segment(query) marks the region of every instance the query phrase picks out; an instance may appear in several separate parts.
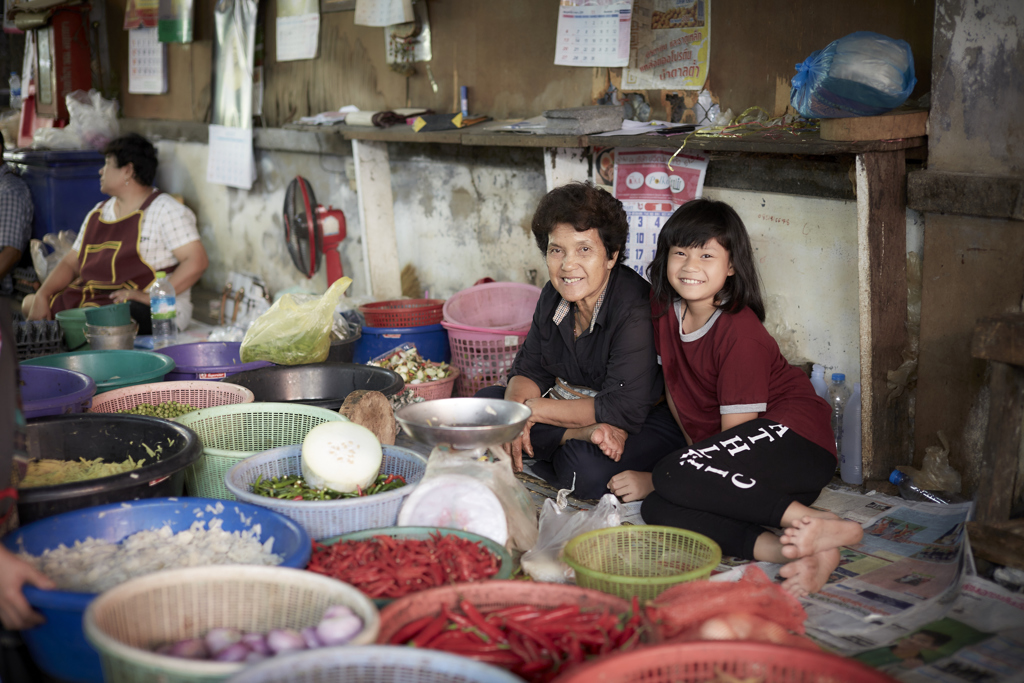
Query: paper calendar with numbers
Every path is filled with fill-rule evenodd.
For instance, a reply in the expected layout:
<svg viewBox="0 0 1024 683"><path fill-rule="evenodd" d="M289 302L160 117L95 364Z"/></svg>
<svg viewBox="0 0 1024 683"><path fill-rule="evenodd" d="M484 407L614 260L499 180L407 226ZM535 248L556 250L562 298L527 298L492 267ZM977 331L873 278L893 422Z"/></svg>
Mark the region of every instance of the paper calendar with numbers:
<svg viewBox="0 0 1024 683"><path fill-rule="evenodd" d="M577 0L574 6L560 6L558 18L555 65L594 67L625 67L629 60L630 29L632 13L631 2L604 0Z"/></svg>
<svg viewBox="0 0 1024 683"><path fill-rule="evenodd" d="M627 253L624 263L646 278L646 266L653 260L661 227L680 205L701 196L708 162L707 157L700 153L677 154L674 159L670 151L651 149L616 149L614 165L614 194L624 205L629 226L626 249Z"/></svg>
<svg viewBox="0 0 1024 683"><path fill-rule="evenodd" d="M253 130L210 124L209 129L207 182L249 190L256 176L255 162L253 152Z"/></svg>
<svg viewBox="0 0 1024 683"><path fill-rule="evenodd" d="M158 41L158 28L138 28L129 31L129 94L162 94L167 92L167 45Z"/></svg>

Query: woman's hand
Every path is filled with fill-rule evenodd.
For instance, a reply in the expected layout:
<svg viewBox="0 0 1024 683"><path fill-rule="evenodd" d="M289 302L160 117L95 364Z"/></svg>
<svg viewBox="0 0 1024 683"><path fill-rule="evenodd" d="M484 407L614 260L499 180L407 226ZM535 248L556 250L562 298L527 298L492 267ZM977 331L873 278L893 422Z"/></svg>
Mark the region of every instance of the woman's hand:
<svg viewBox="0 0 1024 683"><path fill-rule="evenodd" d="M651 473L627 470L612 477L607 486L610 491L624 502L630 502L644 499L654 490Z"/></svg>
<svg viewBox="0 0 1024 683"><path fill-rule="evenodd" d="M135 289L121 289L116 291L110 296L114 304L135 301L146 305L150 305L149 295L143 291Z"/></svg>
<svg viewBox="0 0 1024 683"><path fill-rule="evenodd" d="M18 630L31 628L45 622L44 617L33 611L22 592L22 588L27 582L38 588L50 590L57 586L53 581L4 548L0 547L0 621L6 629Z"/></svg>
<svg viewBox="0 0 1024 683"><path fill-rule="evenodd" d="M624 430L609 424L603 423L599 423L592 426L589 440L594 444L598 446L605 455L615 462L619 462L624 451L624 444L629 434Z"/></svg>
<svg viewBox="0 0 1024 683"><path fill-rule="evenodd" d="M27 317L28 321L41 320L52 320L53 316L49 302L49 297L38 293L34 297L31 308Z"/></svg>

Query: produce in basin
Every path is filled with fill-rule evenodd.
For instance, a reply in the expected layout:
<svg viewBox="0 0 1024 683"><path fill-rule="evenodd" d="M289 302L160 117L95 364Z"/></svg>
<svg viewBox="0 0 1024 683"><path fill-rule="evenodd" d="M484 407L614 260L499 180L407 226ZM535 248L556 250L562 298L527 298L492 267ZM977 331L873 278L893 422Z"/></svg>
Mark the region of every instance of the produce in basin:
<svg viewBox="0 0 1024 683"><path fill-rule="evenodd" d="M303 477L308 485L314 488L327 488L344 493L352 492L367 487L373 483L379 472L383 458L382 448L378 439L369 429L354 423L343 421L323 423L310 430L303 441L301 452L301 468Z"/></svg>

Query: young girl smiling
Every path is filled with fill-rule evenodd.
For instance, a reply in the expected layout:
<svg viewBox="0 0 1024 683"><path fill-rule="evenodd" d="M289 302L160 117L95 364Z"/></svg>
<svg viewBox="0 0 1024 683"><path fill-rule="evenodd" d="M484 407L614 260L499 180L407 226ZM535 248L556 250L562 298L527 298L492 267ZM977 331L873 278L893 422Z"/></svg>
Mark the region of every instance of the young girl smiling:
<svg viewBox="0 0 1024 683"><path fill-rule="evenodd" d="M863 532L858 524L809 507L833 475L837 463L828 403L816 395L806 375L787 362L763 325L765 315L751 243L741 219L727 203L701 199L686 203L667 221L660 234L655 259L649 267L656 345L662 364L669 408L692 445L665 456L650 473L627 471L612 477L608 488L625 501L644 499L641 514L647 523L674 526L703 533L718 542L724 554L787 565L781 569L785 588L798 597L821 589L839 562L839 547L859 542ZM781 538L763 527L784 528Z"/></svg>

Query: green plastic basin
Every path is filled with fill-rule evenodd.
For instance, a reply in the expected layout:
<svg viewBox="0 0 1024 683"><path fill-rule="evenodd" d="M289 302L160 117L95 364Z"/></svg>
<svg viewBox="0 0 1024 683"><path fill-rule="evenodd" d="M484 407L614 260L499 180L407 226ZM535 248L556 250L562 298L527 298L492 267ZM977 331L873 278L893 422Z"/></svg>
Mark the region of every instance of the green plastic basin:
<svg viewBox="0 0 1024 683"><path fill-rule="evenodd" d="M86 313L84 309L69 309L56 313L54 316L63 331L65 343L70 350L76 350L85 346L87 341L85 335L84 330L86 323Z"/></svg>
<svg viewBox="0 0 1024 683"><path fill-rule="evenodd" d="M26 365L31 365L62 368L81 372L93 378L96 384L97 394L139 384L163 381L165 375L175 368L174 360L164 354L141 350L87 350L39 357L22 361Z"/></svg>
<svg viewBox="0 0 1024 683"><path fill-rule="evenodd" d="M121 326L130 325L132 321L130 314L130 307L128 302L127 302L97 307L93 307L82 309L85 313L85 317L88 324L95 326Z"/></svg>

